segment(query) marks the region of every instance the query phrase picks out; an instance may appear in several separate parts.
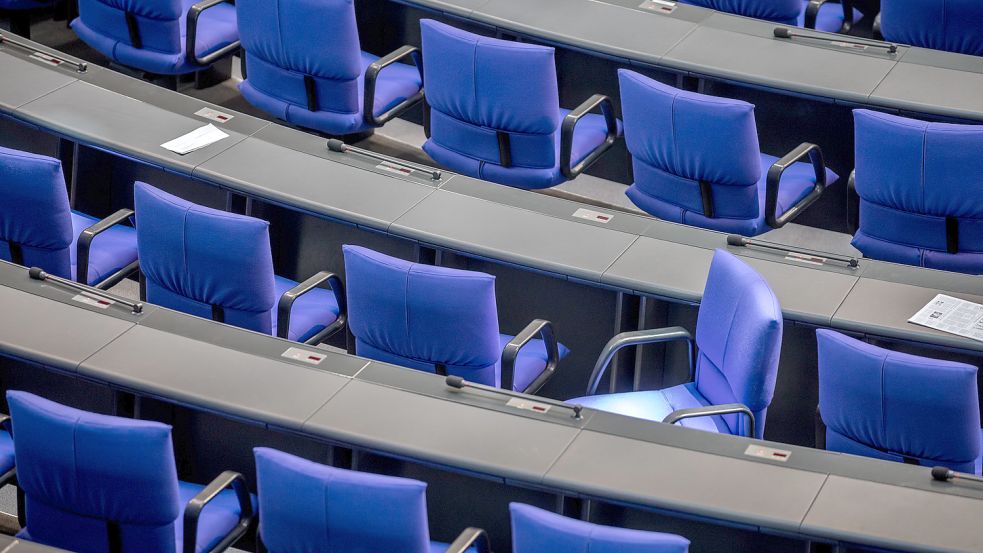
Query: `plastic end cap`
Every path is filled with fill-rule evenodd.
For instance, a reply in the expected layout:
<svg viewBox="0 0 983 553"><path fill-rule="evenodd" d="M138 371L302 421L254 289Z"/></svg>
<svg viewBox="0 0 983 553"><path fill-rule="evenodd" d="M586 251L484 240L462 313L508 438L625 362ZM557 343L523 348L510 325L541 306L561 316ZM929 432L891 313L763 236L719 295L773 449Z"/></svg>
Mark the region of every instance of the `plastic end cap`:
<svg viewBox="0 0 983 553"><path fill-rule="evenodd" d="M931 469L931 473L934 480L941 481L947 481L951 479L954 475L952 471L946 467L936 466Z"/></svg>
<svg viewBox="0 0 983 553"><path fill-rule="evenodd" d="M747 245L747 239L742 236L732 234L727 236L727 245L732 246L742 247Z"/></svg>
<svg viewBox="0 0 983 553"><path fill-rule="evenodd" d="M776 38L788 39L792 38L791 30L785 27L776 27L773 32Z"/></svg>
<svg viewBox="0 0 983 553"><path fill-rule="evenodd" d="M342 140L336 139L329 139L327 142L327 147L332 151L342 153L345 151L346 145Z"/></svg>
<svg viewBox="0 0 983 553"><path fill-rule="evenodd" d="M31 279L38 280L43 280L47 278L47 274L39 267L31 267L29 270L29 275Z"/></svg>
<svg viewBox="0 0 983 553"><path fill-rule="evenodd" d="M458 376L451 375L446 377L445 381L448 386L459 389L464 389L466 382L462 377Z"/></svg>

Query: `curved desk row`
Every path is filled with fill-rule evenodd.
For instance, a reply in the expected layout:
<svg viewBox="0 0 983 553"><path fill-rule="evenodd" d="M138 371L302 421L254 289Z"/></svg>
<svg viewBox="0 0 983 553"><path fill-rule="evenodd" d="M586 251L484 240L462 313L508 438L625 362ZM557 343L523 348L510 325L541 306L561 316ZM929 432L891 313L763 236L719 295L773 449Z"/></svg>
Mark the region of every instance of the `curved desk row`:
<svg viewBox="0 0 983 553"><path fill-rule="evenodd" d="M19 370L38 372L38 365L116 390L234 419L245 424L413 462L525 489L695 518L742 530L782 536L914 551L978 551L983 545L978 521L983 514L983 489L934 482L927 469L730 436L711 434L588 410L577 421L566 408L553 407L543 414L514 406L502 395L450 389L435 375L296 344L152 306L136 316L120 304L98 307L79 301L75 292L57 285L31 280L23 268L0 262L0 354L30 363ZM214 452L229 445L222 440L194 446ZM782 450L785 460L764 459L755 453ZM5 371L18 370L10 361L0 361ZM310 354L322 360L314 365L303 361ZM460 517L454 524L477 524Z"/></svg>

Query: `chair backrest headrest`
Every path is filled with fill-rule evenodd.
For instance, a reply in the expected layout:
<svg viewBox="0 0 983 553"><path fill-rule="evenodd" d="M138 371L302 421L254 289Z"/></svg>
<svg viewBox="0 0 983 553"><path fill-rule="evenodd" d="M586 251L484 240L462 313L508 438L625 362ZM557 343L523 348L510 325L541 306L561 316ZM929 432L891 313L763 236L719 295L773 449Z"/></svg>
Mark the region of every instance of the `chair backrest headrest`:
<svg viewBox="0 0 983 553"><path fill-rule="evenodd" d="M803 9L803 2L799 0L684 0L684 3L696 5L728 13L736 14L765 20L794 25Z"/></svg>
<svg viewBox="0 0 983 553"><path fill-rule="evenodd" d="M783 319L780 305L769 285L757 272L733 255L723 250L717 250L713 258L698 315L696 341L699 351L696 381L699 391L714 404L738 402L746 405L754 412L762 411L769 406L774 394L783 330ZM764 421L760 419L755 427L760 435L763 431Z"/></svg>
<svg viewBox="0 0 983 553"><path fill-rule="evenodd" d="M983 55L983 5L977 0L885 0L882 5L881 16L882 33L887 40L926 48L956 52L973 55Z"/></svg>
<svg viewBox="0 0 983 553"><path fill-rule="evenodd" d="M142 48L168 54L183 52L187 10L194 4L195 0L79 0L79 17L89 29L110 39L134 47L127 21L127 14L136 22Z"/></svg>
<svg viewBox="0 0 983 553"><path fill-rule="evenodd" d="M684 538L670 534L604 526L566 517L528 505L513 502L509 504L512 528L512 553L539 553L551 551L605 553L687 553L690 542Z"/></svg>
<svg viewBox="0 0 983 553"><path fill-rule="evenodd" d="M877 450L941 463L973 465L980 452L980 416L977 383L977 367L962 363L933 359L887 350L846 336L828 329L818 329L817 333L819 369L819 399L821 416L828 429Z"/></svg>
<svg viewBox="0 0 983 553"><path fill-rule="evenodd" d="M315 551L386 551L405 553L428 553L430 549L425 483L410 479L357 472L319 464L269 448L255 448L259 506L260 536L269 551L279 553Z"/></svg>
<svg viewBox="0 0 983 553"><path fill-rule="evenodd" d="M30 502L61 513L62 517L79 517L91 521L73 528L79 535L90 529L92 519L133 526L164 527L157 535L164 542L145 545L144 551L175 550L173 524L180 512L177 476L171 440L171 428L165 424L96 414L68 407L25 392L8 391L7 396L13 427L18 484ZM84 535L57 536L66 528L49 528L44 520L31 517L36 512L29 508L27 512L27 525L33 539L46 543L68 539L86 540Z"/></svg>
<svg viewBox="0 0 983 553"><path fill-rule="evenodd" d="M68 196L61 162L51 157L0 147L0 241L9 242L22 246L23 264L39 266L49 273L65 278L72 278L69 248L73 240L73 228ZM1 254L8 246L0 242L0 258L12 259Z"/></svg>
<svg viewBox="0 0 983 553"><path fill-rule="evenodd" d="M344 251L350 329L356 338L374 347L411 360L460 367L483 368L495 364L501 355L494 277L483 273L418 264L395 258L358 246L344 245Z"/></svg>
<svg viewBox="0 0 983 553"><path fill-rule="evenodd" d="M275 302L274 279L268 222L251 217L215 210L186 201L141 182L136 182L134 189L138 250L141 266L148 283L148 302L161 303L154 298L153 284L168 293L211 306L220 306L226 310L226 322L270 334L272 322L269 313ZM234 311L239 318L232 320L229 311ZM250 313L256 316L247 320Z"/></svg>

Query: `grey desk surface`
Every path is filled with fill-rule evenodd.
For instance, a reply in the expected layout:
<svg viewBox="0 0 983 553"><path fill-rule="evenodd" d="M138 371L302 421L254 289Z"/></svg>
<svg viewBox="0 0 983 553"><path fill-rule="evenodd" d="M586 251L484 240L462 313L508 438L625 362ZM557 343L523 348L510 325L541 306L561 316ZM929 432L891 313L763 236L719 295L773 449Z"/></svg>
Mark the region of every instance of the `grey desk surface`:
<svg viewBox="0 0 983 553"><path fill-rule="evenodd" d="M857 543L869 543L874 539L885 547L928 552L978 552L983 550L983 529L980 524L983 514L983 501L949 496L941 493L887 485L830 475L800 527L804 533ZM939 488L951 487L951 484L938 484Z"/></svg>
<svg viewBox="0 0 983 553"><path fill-rule="evenodd" d="M21 59L12 55L0 55L0 73L3 77L0 87L0 108L12 110L69 84L77 80L75 77L60 73ZM0 52L5 52L13 47L8 46L0 46Z"/></svg>
<svg viewBox="0 0 983 553"><path fill-rule="evenodd" d="M917 112L934 113L958 118L983 120L983 72L983 58L918 48L911 48L872 93L870 98L872 102Z"/></svg>
<svg viewBox="0 0 983 553"><path fill-rule="evenodd" d="M0 542L0 553L59 553L57 552L68 553L64 550L50 547L35 543L6 536L3 536Z"/></svg>

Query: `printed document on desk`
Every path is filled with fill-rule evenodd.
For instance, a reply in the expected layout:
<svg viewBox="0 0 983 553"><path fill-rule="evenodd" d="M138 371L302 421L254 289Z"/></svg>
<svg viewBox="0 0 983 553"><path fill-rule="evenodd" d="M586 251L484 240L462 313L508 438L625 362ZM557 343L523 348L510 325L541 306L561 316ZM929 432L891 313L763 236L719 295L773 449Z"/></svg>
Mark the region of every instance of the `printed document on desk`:
<svg viewBox="0 0 983 553"><path fill-rule="evenodd" d="M938 295L910 319L909 322L934 329L980 341L983 341L983 305L963 300L942 294Z"/></svg>
<svg viewBox="0 0 983 553"><path fill-rule="evenodd" d="M182 136L161 145L162 147L180 155L184 155L208 146L221 140L228 137L229 135L220 130L212 124L208 124Z"/></svg>

